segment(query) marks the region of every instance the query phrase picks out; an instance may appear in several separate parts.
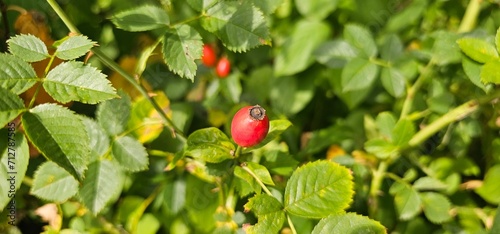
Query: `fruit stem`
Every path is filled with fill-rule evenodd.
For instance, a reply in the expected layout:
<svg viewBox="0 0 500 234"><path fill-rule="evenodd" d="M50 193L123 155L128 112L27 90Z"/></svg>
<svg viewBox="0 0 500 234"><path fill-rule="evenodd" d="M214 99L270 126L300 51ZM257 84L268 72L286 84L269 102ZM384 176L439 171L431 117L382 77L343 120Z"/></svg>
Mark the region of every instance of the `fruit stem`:
<svg viewBox="0 0 500 234"><path fill-rule="evenodd" d="M150 102L154 108L160 115L162 119L171 129L174 135L179 137L182 141L186 141L186 138L181 130L175 126L173 122L166 114L154 99L148 94L147 90L134 79L134 77L129 74L124 70L115 62L103 53L98 47L92 48L92 52L107 66L124 77L124 78ZM64 12L57 3L53 0L46 0L49 4L64 23L69 30L74 33L80 34L79 30L72 23Z"/></svg>
<svg viewBox="0 0 500 234"><path fill-rule="evenodd" d="M400 119L403 119L407 117L411 110L413 105L414 98L417 93L425 82L429 76L431 70L434 65L434 61L431 59L428 63L423 69L419 76L413 85L408 89L406 97L404 101L403 106L400 117Z"/></svg>
<svg viewBox="0 0 500 234"><path fill-rule="evenodd" d="M480 12L481 8L481 4L484 0L470 0L465 12L464 16L462 20L458 29L458 33L463 33L471 31L475 26L476 24L477 18Z"/></svg>

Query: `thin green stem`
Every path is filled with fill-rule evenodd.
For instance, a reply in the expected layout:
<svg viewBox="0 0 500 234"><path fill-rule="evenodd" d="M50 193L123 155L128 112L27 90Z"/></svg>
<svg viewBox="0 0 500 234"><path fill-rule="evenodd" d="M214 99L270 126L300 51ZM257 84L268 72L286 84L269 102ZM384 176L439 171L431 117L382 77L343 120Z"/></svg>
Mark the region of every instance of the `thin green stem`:
<svg viewBox="0 0 500 234"><path fill-rule="evenodd" d="M190 23L191 22L199 19L205 15L201 14L196 16L195 16L182 21L171 24L170 25L171 28L177 25Z"/></svg>
<svg viewBox="0 0 500 234"><path fill-rule="evenodd" d="M27 109L31 109L33 106L35 102L37 96L42 86L42 84L40 83L38 83L34 94L33 95L32 99L31 99Z"/></svg>
<svg viewBox="0 0 500 234"><path fill-rule="evenodd" d="M463 18L458 29L458 33L463 33L471 31L475 27L481 8L481 4L484 0L470 0L470 1L467 7Z"/></svg>
<svg viewBox="0 0 500 234"><path fill-rule="evenodd" d="M427 80L428 76L429 78L430 71L434 65L434 63L432 59L423 69L419 76L413 85L408 89L406 97L404 101L403 106L400 117L400 119L403 119L407 117L411 110L412 109L415 96L422 86Z"/></svg>
<svg viewBox="0 0 500 234"><path fill-rule="evenodd" d="M29 187L31 188L33 185L33 179L31 177L27 176L26 175L23 179L22 183L23 183Z"/></svg>
<svg viewBox="0 0 500 234"><path fill-rule="evenodd" d="M297 232L291 219L289 215L287 213L287 220L292 233L293 234L297 234Z"/></svg>
<svg viewBox="0 0 500 234"><path fill-rule="evenodd" d="M149 95L147 91L140 83L135 80L133 76L129 74L115 62L103 53L98 47L93 47L92 51L104 64L121 75L137 90L151 103L154 108L160 115L162 119L171 129L174 135L174 136L178 136L181 140L185 141L186 139L182 131L178 128L177 128L173 122L166 114L154 99ZM79 33L78 29L72 23L64 12L57 3L53 0L47 0L47 1L71 32Z"/></svg>
<svg viewBox="0 0 500 234"><path fill-rule="evenodd" d="M74 32L80 34L79 30L78 29L71 21L55 0L47 0L48 3L56 13L63 22L68 28L71 32Z"/></svg>
<svg viewBox="0 0 500 234"><path fill-rule="evenodd" d="M44 72L44 76L46 76L48 73L56 56L55 55L54 53L51 57L49 62L46 67Z"/></svg>
<svg viewBox="0 0 500 234"><path fill-rule="evenodd" d="M379 59L375 57L373 57L369 59L371 63L384 67L391 67L391 64L388 62L384 60Z"/></svg>
<svg viewBox="0 0 500 234"><path fill-rule="evenodd" d="M402 178L397 175L393 173L385 173L385 176L393 180L403 184L408 184L408 182L404 181Z"/></svg>
<svg viewBox="0 0 500 234"><path fill-rule="evenodd" d="M244 162L241 166L243 170L244 170L252 176L258 183L266 193L267 194L274 197L274 196L270 191L264 184L255 174L254 172L247 167L245 163Z"/></svg>

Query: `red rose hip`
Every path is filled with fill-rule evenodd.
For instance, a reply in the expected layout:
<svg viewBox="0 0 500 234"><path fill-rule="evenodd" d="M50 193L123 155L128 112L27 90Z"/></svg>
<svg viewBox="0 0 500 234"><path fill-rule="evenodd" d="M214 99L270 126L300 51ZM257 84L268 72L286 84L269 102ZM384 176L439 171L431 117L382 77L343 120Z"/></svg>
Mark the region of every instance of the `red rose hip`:
<svg viewBox="0 0 500 234"><path fill-rule="evenodd" d="M211 45L205 44L203 47L202 61L204 65L208 67L212 67L216 65L217 59L216 54L214 49Z"/></svg>
<svg viewBox="0 0 500 234"><path fill-rule="evenodd" d="M269 121L268 116L265 114L266 110L258 105L254 106L247 106L240 109L234 116L231 125L231 134L234 142L240 146L245 147L249 147L254 146L258 144L265 138L268 133L269 127Z"/></svg>
<svg viewBox="0 0 500 234"><path fill-rule="evenodd" d="M220 78L224 78L228 76L230 72L231 68L231 66L230 62L227 57L222 57L217 64L216 69L216 73Z"/></svg>

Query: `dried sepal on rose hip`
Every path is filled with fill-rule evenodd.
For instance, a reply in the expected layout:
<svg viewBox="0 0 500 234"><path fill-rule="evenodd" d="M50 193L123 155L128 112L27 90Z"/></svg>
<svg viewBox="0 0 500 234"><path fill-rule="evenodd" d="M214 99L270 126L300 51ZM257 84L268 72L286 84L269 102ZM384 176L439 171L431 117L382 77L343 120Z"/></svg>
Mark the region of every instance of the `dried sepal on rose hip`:
<svg viewBox="0 0 500 234"><path fill-rule="evenodd" d="M253 106L246 106L242 108L235 114L231 123L231 134L234 142L240 146L245 147L251 147L256 145L260 143L267 136L269 129L269 120L267 115L265 109L258 105Z"/></svg>

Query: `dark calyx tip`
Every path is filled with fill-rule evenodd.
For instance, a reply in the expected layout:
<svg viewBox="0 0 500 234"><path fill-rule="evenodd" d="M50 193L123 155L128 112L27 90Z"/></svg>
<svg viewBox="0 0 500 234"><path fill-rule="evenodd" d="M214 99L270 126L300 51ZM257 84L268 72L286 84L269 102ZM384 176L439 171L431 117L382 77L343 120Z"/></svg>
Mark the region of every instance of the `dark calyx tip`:
<svg viewBox="0 0 500 234"><path fill-rule="evenodd" d="M251 108L250 109L250 115L252 119L258 120L262 120L264 119L266 110L260 106L258 105L256 105Z"/></svg>

